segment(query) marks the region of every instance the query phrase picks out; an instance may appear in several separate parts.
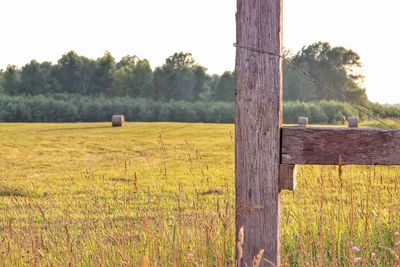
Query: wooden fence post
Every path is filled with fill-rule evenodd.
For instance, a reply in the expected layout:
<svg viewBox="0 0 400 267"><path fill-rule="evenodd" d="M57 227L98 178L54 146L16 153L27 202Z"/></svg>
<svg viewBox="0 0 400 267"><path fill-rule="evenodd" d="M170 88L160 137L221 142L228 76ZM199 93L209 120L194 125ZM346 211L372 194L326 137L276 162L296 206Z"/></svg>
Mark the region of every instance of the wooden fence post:
<svg viewBox="0 0 400 267"><path fill-rule="evenodd" d="M281 0L237 0L237 44L235 77L236 75L236 130L235 160L236 216L236 231L238 251L236 258L236 266L252 266L253 259L258 255L260 251L264 250L263 258L268 260L261 260L261 266L274 266L280 264L279 220L280 214L279 191L280 138L280 131L282 116L282 94L281 59L276 56L244 48L244 46L255 47L263 49L279 54L281 50L282 30L281 22L282 4ZM238 233L243 226L244 238L242 245Z"/></svg>

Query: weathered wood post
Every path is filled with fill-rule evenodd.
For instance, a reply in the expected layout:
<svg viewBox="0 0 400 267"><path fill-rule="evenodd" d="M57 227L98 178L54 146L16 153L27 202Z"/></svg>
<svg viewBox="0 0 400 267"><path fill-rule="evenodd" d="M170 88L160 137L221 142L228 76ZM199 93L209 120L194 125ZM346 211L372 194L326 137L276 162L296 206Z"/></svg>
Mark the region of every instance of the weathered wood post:
<svg viewBox="0 0 400 267"><path fill-rule="evenodd" d="M236 148L235 152L236 210L236 235L238 239L240 228L244 228L244 242L242 246L243 253L237 253L237 266L252 266L253 258L258 255L260 251L264 250L263 258L271 262L262 259L261 266L270 266L279 265L280 259L279 220L280 214L279 191L280 135L282 112L281 59L275 55L257 52L243 48L244 46L261 48L279 54L281 50L282 30L282 4L281 0L237 0L237 12L236 16L237 24L236 79Z"/></svg>

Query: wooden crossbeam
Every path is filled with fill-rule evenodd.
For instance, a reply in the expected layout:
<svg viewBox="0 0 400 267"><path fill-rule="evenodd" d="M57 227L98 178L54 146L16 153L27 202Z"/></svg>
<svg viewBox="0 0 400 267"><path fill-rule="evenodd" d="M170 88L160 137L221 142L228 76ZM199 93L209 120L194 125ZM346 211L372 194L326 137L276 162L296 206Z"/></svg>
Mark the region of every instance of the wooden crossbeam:
<svg viewBox="0 0 400 267"><path fill-rule="evenodd" d="M363 165L400 165L400 130L361 129L357 128L324 128L290 127L283 127L281 130L281 164L307 164L330 165L346 164Z"/></svg>

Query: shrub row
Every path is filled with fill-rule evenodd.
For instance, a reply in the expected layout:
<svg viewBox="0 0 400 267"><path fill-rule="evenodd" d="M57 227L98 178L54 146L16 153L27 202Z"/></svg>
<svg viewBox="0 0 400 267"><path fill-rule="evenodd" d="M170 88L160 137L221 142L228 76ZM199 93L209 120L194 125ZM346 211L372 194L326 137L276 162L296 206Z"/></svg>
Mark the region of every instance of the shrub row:
<svg viewBox="0 0 400 267"><path fill-rule="evenodd" d="M285 103L283 108L284 112L284 119L285 123L297 123L297 118L301 116L309 118L309 124L336 124L340 123L343 117L358 116L361 120L366 119L366 115L363 113L361 113L350 105L346 103L334 101L327 101L323 100L316 102L307 102L293 101Z"/></svg>
<svg viewBox="0 0 400 267"><path fill-rule="evenodd" d="M0 121L5 122L75 122L79 121L86 122L90 122L109 121L113 114L124 114L128 121L144 121L148 122L157 121L202 122L209 122L224 123L233 122L234 118L233 103L227 102L185 102L181 101L163 102L159 102L146 99L142 99L125 97L123 98L89 97L70 95L63 95L47 96L40 95L36 96L0 96Z"/></svg>
<svg viewBox="0 0 400 267"><path fill-rule="evenodd" d="M200 122L229 123L234 122L234 104L230 102L188 102L180 101L162 102L145 99L125 97L119 97L111 98L61 94L48 96L43 95L31 96L0 96L0 121L5 122L90 122L109 121L113 114L125 114L127 121L149 121ZM346 103L332 101L306 102L292 101L284 103L284 123L296 123L298 116L307 116L311 124L336 124L340 122L343 116L359 116L361 120L367 117ZM400 109L390 110L390 115L400 116ZM385 112L385 109L379 111Z"/></svg>

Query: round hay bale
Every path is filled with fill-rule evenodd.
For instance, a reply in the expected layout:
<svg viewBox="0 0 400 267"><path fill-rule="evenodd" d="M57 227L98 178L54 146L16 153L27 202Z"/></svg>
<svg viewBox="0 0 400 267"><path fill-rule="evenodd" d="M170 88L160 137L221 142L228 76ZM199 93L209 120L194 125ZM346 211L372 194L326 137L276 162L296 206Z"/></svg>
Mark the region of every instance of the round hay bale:
<svg viewBox="0 0 400 267"><path fill-rule="evenodd" d="M359 118L354 116L350 117L347 118L348 124L348 126L351 128L358 128L359 122Z"/></svg>
<svg viewBox="0 0 400 267"><path fill-rule="evenodd" d="M308 122L308 117L298 117L298 125L301 126L307 126Z"/></svg>
<svg viewBox="0 0 400 267"><path fill-rule="evenodd" d="M112 126L115 127L122 127L124 125L125 121L124 115L113 115L112 118Z"/></svg>

